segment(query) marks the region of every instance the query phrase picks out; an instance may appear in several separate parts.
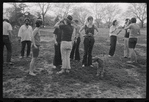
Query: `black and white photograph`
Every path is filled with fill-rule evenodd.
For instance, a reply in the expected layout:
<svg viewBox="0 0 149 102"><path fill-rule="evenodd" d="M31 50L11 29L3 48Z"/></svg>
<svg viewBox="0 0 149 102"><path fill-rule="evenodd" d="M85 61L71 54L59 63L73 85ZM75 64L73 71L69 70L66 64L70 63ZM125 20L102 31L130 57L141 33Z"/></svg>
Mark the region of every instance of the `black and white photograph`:
<svg viewBox="0 0 149 102"><path fill-rule="evenodd" d="M52 2L3 2L3 49L2 88L2 97L5 98L96 98L100 99L117 98L128 98L130 99L135 98L139 99L142 98L146 98L147 74L146 63L147 65L147 3L111 2L57 2Z"/></svg>

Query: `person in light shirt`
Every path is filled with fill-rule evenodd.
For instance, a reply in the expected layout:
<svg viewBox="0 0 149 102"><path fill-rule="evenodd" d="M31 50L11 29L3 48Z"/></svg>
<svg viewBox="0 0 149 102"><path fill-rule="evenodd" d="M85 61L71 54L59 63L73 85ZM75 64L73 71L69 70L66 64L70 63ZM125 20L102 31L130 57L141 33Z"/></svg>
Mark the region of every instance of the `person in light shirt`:
<svg viewBox="0 0 149 102"><path fill-rule="evenodd" d="M12 31L12 27L10 23L9 22L8 18L5 18L4 16L3 21L3 49L4 51L4 46L6 46L7 50L7 57L6 62L11 65L13 64L11 61L11 56L12 52L11 41Z"/></svg>
<svg viewBox="0 0 149 102"><path fill-rule="evenodd" d="M114 56L115 50L116 48L117 36L122 30L123 29L119 29L117 20L114 20L111 27L110 28L109 37L110 35L110 46L109 55L107 56L111 57Z"/></svg>
<svg viewBox="0 0 149 102"><path fill-rule="evenodd" d="M33 31L31 26L29 25L29 21L30 21L27 17L24 21L25 25L24 23L20 28L18 33L19 41L20 42L21 40L21 57L19 58L23 58L24 56L24 52L26 44L27 44L27 50L26 57L29 57L30 53L31 45L31 36Z"/></svg>

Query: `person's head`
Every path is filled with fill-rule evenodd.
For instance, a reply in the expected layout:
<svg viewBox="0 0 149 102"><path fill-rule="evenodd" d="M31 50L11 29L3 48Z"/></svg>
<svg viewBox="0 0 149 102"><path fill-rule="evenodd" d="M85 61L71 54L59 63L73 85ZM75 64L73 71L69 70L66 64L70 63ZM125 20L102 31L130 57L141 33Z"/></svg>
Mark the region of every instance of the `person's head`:
<svg viewBox="0 0 149 102"><path fill-rule="evenodd" d="M131 23L136 23L136 18L131 18Z"/></svg>
<svg viewBox="0 0 149 102"><path fill-rule="evenodd" d="M26 18L24 21L25 24L28 25L29 25L29 20L30 22L29 18Z"/></svg>
<svg viewBox="0 0 149 102"><path fill-rule="evenodd" d="M62 19L62 15L58 14L60 15L56 15L58 16L55 18L55 23L56 23Z"/></svg>
<svg viewBox="0 0 149 102"><path fill-rule="evenodd" d="M79 24L79 21L78 20L74 20L75 24Z"/></svg>
<svg viewBox="0 0 149 102"><path fill-rule="evenodd" d="M3 21L5 21L9 23L9 19L7 17L3 17Z"/></svg>
<svg viewBox="0 0 149 102"><path fill-rule="evenodd" d="M3 19L3 21L5 21L9 23L9 20L7 19Z"/></svg>
<svg viewBox="0 0 149 102"><path fill-rule="evenodd" d="M87 22L90 24L94 23L93 22L93 18L94 17L90 16L87 18Z"/></svg>
<svg viewBox="0 0 149 102"><path fill-rule="evenodd" d="M112 23L113 26L116 26L118 24L117 20L114 20Z"/></svg>
<svg viewBox="0 0 149 102"><path fill-rule="evenodd" d="M37 19L35 23L36 27L40 27L42 24L42 20L38 19Z"/></svg>
<svg viewBox="0 0 149 102"><path fill-rule="evenodd" d="M73 19L72 16L68 15L67 18L66 18L63 20L65 25L71 25L72 19Z"/></svg>

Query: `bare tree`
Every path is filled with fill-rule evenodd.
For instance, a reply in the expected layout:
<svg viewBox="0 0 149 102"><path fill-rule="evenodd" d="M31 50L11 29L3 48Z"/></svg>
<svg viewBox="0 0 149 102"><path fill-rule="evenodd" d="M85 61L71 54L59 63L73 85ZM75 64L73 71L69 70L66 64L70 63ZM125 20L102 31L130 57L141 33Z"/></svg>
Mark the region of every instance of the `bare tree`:
<svg viewBox="0 0 149 102"><path fill-rule="evenodd" d="M121 10L119 6L118 5L110 4L106 4L103 8L103 14L104 18L103 18L106 23L107 23L108 27L109 28L111 24L111 23L116 17L117 16L120 14Z"/></svg>
<svg viewBox="0 0 149 102"><path fill-rule="evenodd" d="M41 11L40 11L42 16L43 22L43 28L44 26L44 18L47 12L51 6L51 4L49 3L37 3L37 7L38 5L39 7Z"/></svg>
<svg viewBox="0 0 149 102"><path fill-rule="evenodd" d="M65 17L70 13L72 13L72 8L74 4L70 3L58 3L54 4L55 6L56 13L55 11L56 15L57 15L61 14L64 18Z"/></svg>
<svg viewBox="0 0 149 102"><path fill-rule="evenodd" d="M87 9L83 7L74 7L73 10L73 15L72 13L73 18L79 20L83 25L85 23L86 17L90 14L92 13Z"/></svg>
<svg viewBox="0 0 149 102"><path fill-rule="evenodd" d="M104 11L103 13L104 9L105 11L104 6L106 4L102 3L95 3L91 5L92 11L95 18L95 22L97 23L97 27L99 27L99 26L102 21L104 16Z"/></svg>
<svg viewBox="0 0 149 102"><path fill-rule="evenodd" d="M141 23L141 27L143 28L144 22L147 18L147 4L143 3L130 3L130 5L127 10L124 14L127 16L133 16L139 19Z"/></svg>

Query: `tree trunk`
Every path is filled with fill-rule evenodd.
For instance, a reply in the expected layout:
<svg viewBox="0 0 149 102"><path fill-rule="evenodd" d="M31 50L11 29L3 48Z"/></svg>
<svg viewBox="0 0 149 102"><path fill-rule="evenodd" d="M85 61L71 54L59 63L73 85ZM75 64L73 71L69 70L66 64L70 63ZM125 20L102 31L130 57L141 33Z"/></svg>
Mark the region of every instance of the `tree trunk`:
<svg viewBox="0 0 149 102"><path fill-rule="evenodd" d="M44 15L42 15L43 17L43 23L42 24L44 29Z"/></svg>
<svg viewBox="0 0 149 102"><path fill-rule="evenodd" d="M145 27L144 26L144 21L142 19L141 24L141 28Z"/></svg>

